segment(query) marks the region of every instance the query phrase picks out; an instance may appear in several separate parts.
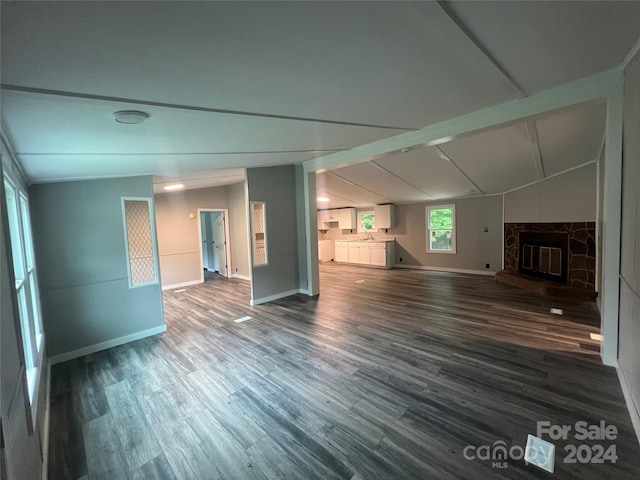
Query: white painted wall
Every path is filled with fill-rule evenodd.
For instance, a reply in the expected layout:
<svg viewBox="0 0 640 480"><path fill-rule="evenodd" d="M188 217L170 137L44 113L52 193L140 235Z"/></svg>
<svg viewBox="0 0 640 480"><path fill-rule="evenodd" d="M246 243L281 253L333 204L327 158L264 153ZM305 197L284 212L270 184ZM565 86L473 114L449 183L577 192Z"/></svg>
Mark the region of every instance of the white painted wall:
<svg viewBox="0 0 640 480"><path fill-rule="evenodd" d="M504 194L505 223L536 223L559 222L592 222L596 221L597 185L597 163L592 163L560 175L549 178L532 185Z"/></svg>
<svg viewBox="0 0 640 480"><path fill-rule="evenodd" d="M624 137L621 236L620 289L619 340L618 367L621 384L637 434L640 440L640 349L638 345L640 337L640 137L638 133L640 129L640 55L636 55L626 69L624 105Z"/></svg>

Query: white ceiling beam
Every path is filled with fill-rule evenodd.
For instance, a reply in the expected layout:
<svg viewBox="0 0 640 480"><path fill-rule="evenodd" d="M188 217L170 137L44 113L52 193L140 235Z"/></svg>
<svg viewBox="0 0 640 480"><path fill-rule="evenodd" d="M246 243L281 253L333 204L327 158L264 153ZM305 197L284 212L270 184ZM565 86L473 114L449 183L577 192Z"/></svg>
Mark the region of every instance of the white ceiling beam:
<svg viewBox="0 0 640 480"><path fill-rule="evenodd" d="M592 100L607 97L618 89L624 79L623 68L617 67L612 69L566 84L534 94L528 97L512 100L508 102L431 125L417 131L408 132L364 145L345 151L305 161L303 165L306 172L318 172L341 166L358 164L392 152L422 144L433 145L449 142L462 135L518 121L536 115Z"/></svg>
<svg viewBox="0 0 640 480"><path fill-rule="evenodd" d="M527 134L534 164L535 169L539 180L544 179L545 175L544 166L540 148L539 139L535 120L531 119L525 121L525 127Z"/></svg>

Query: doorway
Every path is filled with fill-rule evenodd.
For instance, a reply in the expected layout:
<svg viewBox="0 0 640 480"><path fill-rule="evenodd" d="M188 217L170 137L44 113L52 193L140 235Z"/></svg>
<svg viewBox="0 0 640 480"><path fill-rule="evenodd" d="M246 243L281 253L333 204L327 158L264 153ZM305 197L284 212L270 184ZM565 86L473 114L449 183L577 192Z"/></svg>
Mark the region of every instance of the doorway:
<svg viewBox="0 0 640 480"><path fill-rule="evenodd" d="M200 237L200 245L201 281L204 282L205 278L205 271L212 273L216 273L224 277L229 277L230 259L230 250L228 218L228 211L215 209L198 209L198 217Z"/></svg>

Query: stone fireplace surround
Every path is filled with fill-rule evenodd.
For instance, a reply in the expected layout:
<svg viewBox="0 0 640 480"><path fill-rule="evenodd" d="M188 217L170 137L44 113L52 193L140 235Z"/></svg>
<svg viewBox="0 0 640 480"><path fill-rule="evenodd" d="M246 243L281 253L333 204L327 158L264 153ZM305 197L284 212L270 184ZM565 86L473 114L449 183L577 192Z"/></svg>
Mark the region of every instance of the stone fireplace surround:
<svg viewBox="0 0 640 480"><path fill-rule="evenodd" d="M565 223L505 223L504 227L505 236L504 240L505 244L504 254L505 260L504 271L518 273L518 268L520 247L519 242L519 232L558 233L568 233L569 247L568 272L568 283L570 287L582 289L589 291L595 291L595 274L596 256L595 233L595 222L569 222Z"/></svg>

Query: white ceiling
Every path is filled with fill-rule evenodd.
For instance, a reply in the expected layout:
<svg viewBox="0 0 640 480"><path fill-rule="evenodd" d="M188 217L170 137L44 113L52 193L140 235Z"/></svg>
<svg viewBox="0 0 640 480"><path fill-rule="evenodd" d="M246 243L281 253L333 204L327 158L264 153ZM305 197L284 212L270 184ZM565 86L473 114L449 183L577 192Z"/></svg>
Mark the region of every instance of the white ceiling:
<svg viewBox="0 0 640 480"><path fill-rule="evenodd" d="M1 36L2 127L31 181L42 182L147 174L155 175L156 188L177 180L191 188L232 183L244 178L243 168L296 163L389 137L575 80L619 65L640 36L640 2L293 2L119 2L64 2L2 2ZM330 207L393 202L405 202L501 192L590 161L598 157L604 130L604 105L590 104L469 136L435 147L415 149L317 175L319 195L331 197ZM151 117L140 126L114 123L113 112L125 109L145 110Z"/></svg>

